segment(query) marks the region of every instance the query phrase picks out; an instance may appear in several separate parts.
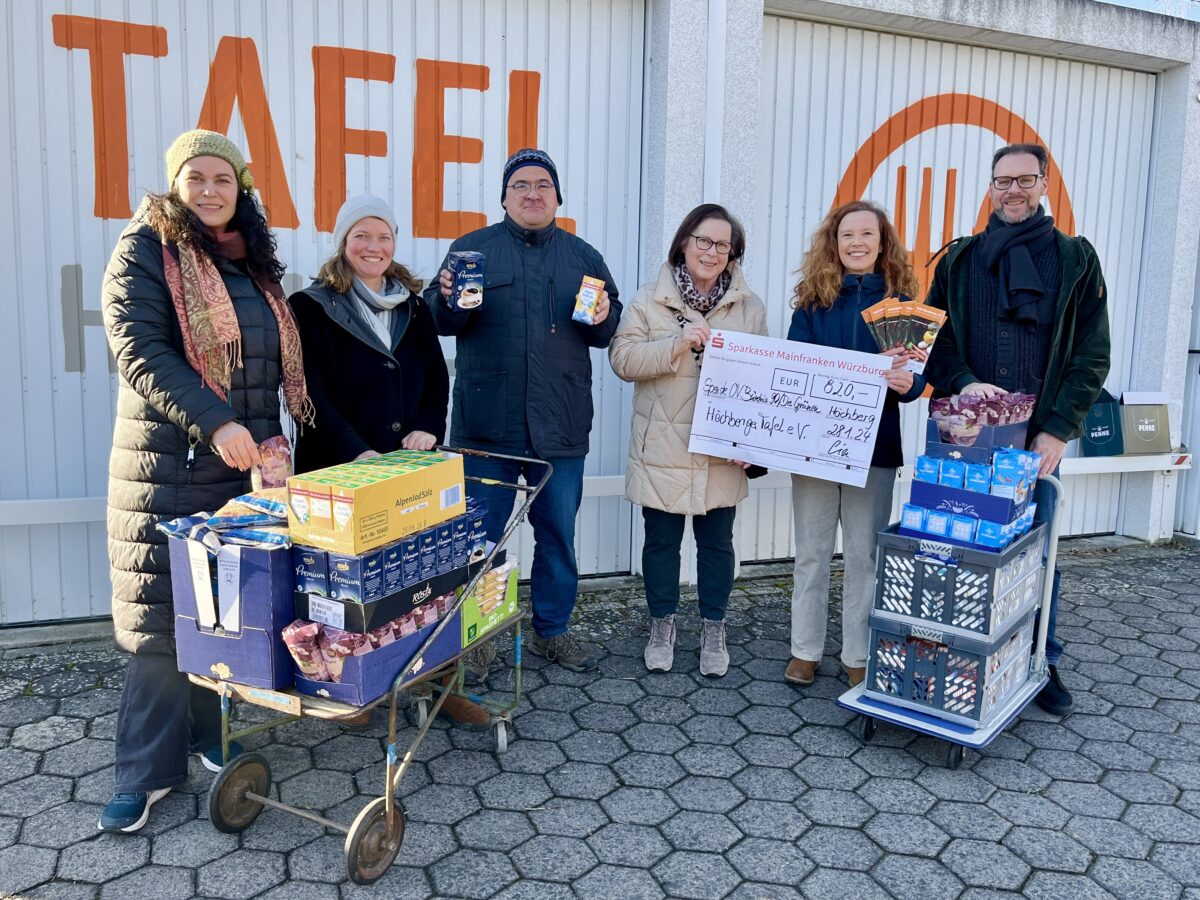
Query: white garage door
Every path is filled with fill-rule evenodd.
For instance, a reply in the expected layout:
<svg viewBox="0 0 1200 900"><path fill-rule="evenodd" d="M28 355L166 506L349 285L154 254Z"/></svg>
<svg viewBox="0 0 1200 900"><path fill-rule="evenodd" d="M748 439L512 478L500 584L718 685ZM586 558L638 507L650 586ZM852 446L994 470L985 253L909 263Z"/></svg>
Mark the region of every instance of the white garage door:
<svg viewBox="0 0 1200 900"><path fill-rule="evenodd" d="M459 0L455 2L268 2L98 2L9 3L0 22L0 42L10 63L0 68L0 195L10 198L8 215L0 216L0 268L8 274L0 336L0 422L0 624L102 615L110 608L103 517L115 392L99 316L99 283L112 246L144 191L163 189L163 150L179 132L200 125L227 132L251 159L294 286L305 283L331 249L332 218L345 197L368 190L391 198L401 223L397 255L428 279L454 236L498 218L503 161L513 148L537 143L557 160L564 186L563 215L602 252L628 298L636 292L644 10L643 0ZM580 527L581 568L588 573L629 570L630 513L618 496L587 500ZM618 475L623 465L627 392L597 351L594 390L597 414L588 476Z"/></svg>
<svg viewBox="0 0 1200 900"><path fill-rule="evenodd" d="M811 234L834 203L867 198L891 211L920 274L931 255L949 239L978 229L993 150L1007 143L1038 140L1052 155L1049 210L1064 231L1086 235L1097 247L1108 283L1113 341L1112 391L1128 384L1145 221L1155 89L1153 74L768 16L764 28L761 107L763 119L756 170L756 212L747 263L752 285L768 300L772 335L785 336L791 312L787 302ZM757 490L741 515L740 551L743 559L783 558L793 553L788 490ZM1117 526L1119 474L1070 478L1071 510L1067 533L1110 533ZM904 431L908 462L916 455L925 402L905 410Z"/></svg>

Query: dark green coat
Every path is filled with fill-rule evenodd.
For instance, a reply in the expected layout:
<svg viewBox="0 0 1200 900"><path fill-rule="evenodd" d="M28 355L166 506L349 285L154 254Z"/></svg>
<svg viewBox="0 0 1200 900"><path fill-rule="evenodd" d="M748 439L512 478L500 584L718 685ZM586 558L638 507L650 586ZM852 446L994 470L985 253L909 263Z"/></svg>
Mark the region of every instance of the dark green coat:
<svg viewBox="0 0 1200 900"><path fill-rule="evenodd" d="M1110 339L1106 288L1096 250L1084 237L1069 237L1056 230L1062 273L1047 369L1041 393L1034 409L1029 430L1029 440L1044 431L1066 442L1078 436L1084 419L1099 393L1110 368ZM967 318L970 264L964 252L982 240L982 234L956 240L939 263L925 303L948 311L949 315L928 360L925 375L934 389L947 394L957 393L971 383L979 381L966 361L970 324Z"/></svg>
<svg viewBox="0 0 1200 900"><path fill-rule="evenodd" d="M216 262L241 326L243 366L234 370L227 402L203 385L185 358L182 334L164 276L161 241L139 211L118 241L106 271L101 294L105 329L119 375L117 409L109 471L107 523L116 642L124 650L140 653L174 653L174 621L166 538L154 528L157 522L216 508L249 488L249 475L227 466L209 446L213 432L228 421L238 420L259 442L281 433L279 391L281 381L279 335L274 315L255 282L237 265L222 259ZM189 447L195 455L189 466Z"/></svg>

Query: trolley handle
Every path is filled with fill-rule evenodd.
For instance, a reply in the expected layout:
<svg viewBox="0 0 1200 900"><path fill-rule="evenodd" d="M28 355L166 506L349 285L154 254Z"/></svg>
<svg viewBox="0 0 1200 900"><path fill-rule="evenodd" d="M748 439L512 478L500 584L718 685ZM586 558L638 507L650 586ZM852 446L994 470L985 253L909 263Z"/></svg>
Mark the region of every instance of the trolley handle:
<svg viewBox="0 0 1200 900"><path fill-rule="evenodd" d="M1050 517L1044 556L1045 573L1043 580L1043 592L1041 609L1039 615L1038 639L1035 647L1031 670L1040 676L1046 669L1045 654L1057 552L1062 520L1067 505L1065 491L1062 483L1056 475L1041 475L1038 480L1047 482L1054 490L1054 512Z"/></svg>

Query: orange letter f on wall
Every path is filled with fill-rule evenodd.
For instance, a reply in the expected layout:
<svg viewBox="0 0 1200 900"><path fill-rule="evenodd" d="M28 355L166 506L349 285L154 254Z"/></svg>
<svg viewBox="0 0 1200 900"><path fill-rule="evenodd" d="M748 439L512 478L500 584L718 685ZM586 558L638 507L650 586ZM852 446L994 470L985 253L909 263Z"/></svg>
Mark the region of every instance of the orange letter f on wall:
<svg viewBox="0 0 1200 900"><path fill-rule="evenodd" d="M348 78L393 82L395 70L395 55L329 46L314 46L312 51L314 72L316 135L314 192L315 196L314 222L319 231L332 232L338 211L346 198L346 154L381 157L387 155L387 136L385 132L346 127L346 98L345 83Z"/></svg>

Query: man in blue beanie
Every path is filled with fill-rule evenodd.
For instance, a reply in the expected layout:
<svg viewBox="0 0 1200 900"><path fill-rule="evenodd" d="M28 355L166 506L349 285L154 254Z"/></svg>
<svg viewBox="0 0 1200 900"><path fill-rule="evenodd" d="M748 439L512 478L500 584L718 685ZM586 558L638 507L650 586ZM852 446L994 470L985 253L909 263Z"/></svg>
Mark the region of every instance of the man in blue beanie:
<svg viewBox="0 0 1200 900"><path fill-rule="evenodd" d="M553 476L534 502L529 516L536 541L530 582L534 632L527 649L576 672L595 667L596 653L578 642L568 627L576 598L578 578L574 548L575 522L582 497L583 473L593 415L591 349L607 347L622 313L617 288L601 254L585 241L555 226L555 214L563 199L557 169L548 154L538 149L520 149L506 161L502 189L503 221L462 236L453 243L449 252L478 251L486 256L482 306L460 311L451 302L452 279L445 260L439 278L424 294L440 334L456 336L456 366L450 443L456 446L547 460L553 465ZM510 517L516 495L513 490L467 482L468 493L487 502L487 539L498 541ZM466 474L515 484L521 474L532 483L542 476L543 468L508 460L465 457ZM606 284L590 324L571 318L583 277L589 276Z"/></svg>

